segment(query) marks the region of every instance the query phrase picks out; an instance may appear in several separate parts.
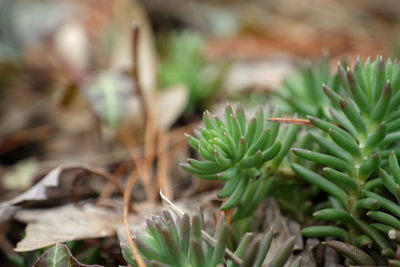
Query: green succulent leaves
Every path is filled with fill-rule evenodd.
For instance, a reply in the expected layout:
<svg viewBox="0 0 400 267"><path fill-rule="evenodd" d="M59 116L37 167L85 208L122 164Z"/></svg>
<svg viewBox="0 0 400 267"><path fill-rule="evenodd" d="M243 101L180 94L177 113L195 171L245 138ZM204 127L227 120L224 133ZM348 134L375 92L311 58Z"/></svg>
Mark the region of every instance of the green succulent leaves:
<svg viewBox="0 0 400 267"><path fill-rule="evenodd" d="M204 127L197 132L196 137L192 136L188 136L188 142L200 155L205 160L188 159L187 164L180 164L185 170L203 179L216 179L224 181L225 185L217 195L221 198L227 198L226 202L221 206L221 210L229 210L242 204L256 207L265 194L265 178L260 178L261 172L261 166L279 156L281 149L281 141L276 141L279 124L268 122L264 111L260 106L253 117L249 121L246 117L243 107L240 104L234 112L232 108L228 103L225 109L224 121L206 111L203 116ZM239 213L236 217L244 216L247 212L243 209L240 216Z"/></svg>
<svg viewBox="0 0 400 267"><path fill-rule="evenodd" d="M224 262L224 255L227 244L230 229L228 225L222 222L216 227L215 237L217 241L217 245L214 249L202 241L201 232L203 228L203 221L201 215L196 215L190 219L187 214L174 220L169 212L164 211L162 216L152 216L152 218L146 220L147 224L146 232L136 236L135 241L140 252L149 266L158 266L161 264L168 266L195 266L204 266L205 263L210 266L216 266L220 263Z"/></svg>
<svg viewBox="0 0 400 267"><path fill-rule="evenodd" d="M279 97L279 100L283 100L283 109L286 111L299 114L299 116L303 117L307 115L320 116L324 117L328 114L328 110L326 108L328 104L328 98L331 95L337 95L336 91L339 89L339 79L338 75L334 75L330 70L330 64L329 55L325 54L321 60L314 62L308 60L301 63L297 73L284 79L282 88L277 93ZM331 88L327 98L321 88L321 84L325 84Z"/></svg>
<svg viewBox="0 0 400 267"><path fill-rule="evenodd" d="M235 240L232 227L225 222L225 216L221 217L215 228L214 235L215 244L211 245L202 239L202 233L204 226L202 213L195 215L191 218L186 214L173 219L172 215L168 212L164 211L161 216L154 216L146 220L147 224L146 231L140 234L136 234L135 242L140 252L148 266L199 267L207 266L214 267L223 265L230 267L239 267L246 266L261 267L269 251L273 238L272 231L257 235L253 233L246 233L237 243ZM282 267L286 262L291 254L294 244L294 238L290 238L281 244L279 251L273 255L271 266ZM234 252L230 252L233 256L228 257L226 253L229 243L233 248ZM126 260L135 267L136 262L132 257Z"/></svg>
<svg viewBox="0 0 400 267"><path fill-rule="evenodd" d="M386 258L394 255L393 247L388 240L387 233L383 233L366 222L374 221L380 225L380 229L387 229L400 230L399 212L400 187L399 183L400 173L397 159L394 153L381 153L388 150L396 149L396 144L400 139L399 107L400 101L400 65L389 60L385 61L380 57L372 63L368 59L364 64L358 59L353 70L340 64L337 71L340 78L340 86L334 90L325 85L321 87L331 102L329 110L330 117L326 118L308 117L315 129L310 129L310 134L321 147L321 152L303 149L292 149L295 155L308 161L314 162L317 169L313 170L297 164L291 165L294 172L310 183L315 185L339 201L340 205L339 209L328 209L317 211L314 215L317 219L335 221L345 228L345 231L335 226L315 226L304 229L303 234L310 236L329 236L338 238L351 244L333 243L329 245L340 252L347 251L343 254L359 263L372 261L357 249L375 244ZM392 196L398 203L389 200ZM323 167L323 173L319 171L318 167ZM384 210L392 214L385 213L379 209ZM386 188L386 192L382 191L382 187Z"/></svg>
<svg viewBox="0 0 400 267"><path fill-rule="evenodd" d="M233 219L239 219L250 215L265 197L268 191L284 170L281 164L295 141L300 148L292 148L292 169L295 175L327 193L331 202L331 206L318 210L313 214L316 220L329 222L331 224L308 227L302 230L303 235L313 237L332 237L342 241L329 241L325 243L349 259L352 264L363 265L374 265L382 262L396 264L392 259L395 253L396 244L400 244L400 167L398 161L400 153L400 63L378 57L375 61L357 59L351 70L346 63L339 64L336 74L329 72L329 62L325 59L317 70L310 64L303 66L299 74L285 81L285 89L278 94L290 106L289 110L307 118L311 127L307 128L309 136L298 135L300 125L291 125L283 130L284 126L266 121L267 117L260 108L254 117L248 121L241 105L235 111L228 105L225 110L224 121L206 112L203 118L205 127L200 129L195 136L188 136L188 142L204 160L189 159L187 163L182 165L184 169L203 179L217 179L224 182L224 187L218 192L218 197L226 199L220 209L227 210L234 208ZM368 255L370 251L375 251L372 256Z"/></svg>

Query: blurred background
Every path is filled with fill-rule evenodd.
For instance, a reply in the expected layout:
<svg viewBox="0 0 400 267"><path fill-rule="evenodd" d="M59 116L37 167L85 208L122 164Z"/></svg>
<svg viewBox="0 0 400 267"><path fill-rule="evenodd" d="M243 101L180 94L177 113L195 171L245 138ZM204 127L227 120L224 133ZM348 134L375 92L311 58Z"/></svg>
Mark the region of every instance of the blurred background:
<svg viewBox="0 0 400 267"><path fill-rule="evenodd" d="M100 167L119 177L125 177L138 163L142 168L141 180L135 186L134 199L157 202L160 187L172 200L208 189L212 185L195 182L177 166L190 153L183 133L190 133L200 120L204 110L208 109L218 113L227 101L244 103L249 106L267 103L281 86L284 77L294 72L301 61L330 55L333 69L338 60L374 57L378 54L394 57L400 56L400 2L395 0L328 0L324 1L312 0L228 0L141 0L0 0L0 202L11 198L29 188L53 168L69 163L86 164ZM89 179L78 190L78 196L96 194L105 199L112 194L110 187L103 180ZM21 237L21 233L10 234L8 230L0 230L0 239L7 234L9 243L2 243L0 260L13 253L12 248Z"/></svg>

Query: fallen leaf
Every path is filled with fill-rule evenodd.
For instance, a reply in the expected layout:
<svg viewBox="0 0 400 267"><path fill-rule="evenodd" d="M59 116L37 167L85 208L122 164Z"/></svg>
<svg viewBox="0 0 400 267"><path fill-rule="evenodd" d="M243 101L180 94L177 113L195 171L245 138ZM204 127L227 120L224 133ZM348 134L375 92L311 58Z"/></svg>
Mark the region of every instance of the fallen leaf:
<svg viewBox="0 0 400 267"><path fill-rule="evenodd" d="M91 266L94 267L100 267L100 265L88 265L80 263L71 253L66 245L62 244L57 244L43 253L37 260L32 267L58 267L62 266L77 267L87 267Z"/></svg>
<svg viewBox="0 0 400 267"><path fill-rule="evenodd" d="M17 220L28 223L25 231L26 235L17 245L15 251L19 252L30 251L56 244L74 240L105 237L114 235L116 225L122 224L121 218L121 214L111 210L89 204L79 207L75 205L69 204L61 207L46 209L22 210L17 212L15 216Z"/></svg>
<svg viewBox="0 0 400 267"><path fill-rule="evenodd" d="M81 170L111 179L111 177L105 177L109 175L108 174L99 169L94 168L83 164L71 164L57 167L48 173L43 179L28 190L14 198L10 200L0 203L0 223L9 220L23 203L30 201L40 201L48 199L49 195L51 191L59 186L61 174L66 171L77 170ZM120 187L118 190L122 190Z"/></svg>
<svg viewBox="0 0 400 267"><path fill-rule="evenodd" d="M45 200L47 197L47 190L50 188L55 187L59 185L59 177L63 170L63 167L58 167L46 175L42 180L25 192L14 198L8 201L0 203L0 222L6 221L10 219L18 208L18 204L19 205L26 201L34 201Z"/></svg>

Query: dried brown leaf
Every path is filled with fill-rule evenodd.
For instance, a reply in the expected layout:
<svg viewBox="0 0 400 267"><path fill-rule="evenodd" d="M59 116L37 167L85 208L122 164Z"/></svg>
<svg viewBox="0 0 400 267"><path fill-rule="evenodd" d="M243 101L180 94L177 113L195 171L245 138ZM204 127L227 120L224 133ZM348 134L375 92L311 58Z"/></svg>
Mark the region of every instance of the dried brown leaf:
<svg viewBox="0 0 400 267"><path fill-rule="evenodd" d="M105 172L100 169L82 164L76 164L72 165L66 165L58 167L49 172L43 179L28 190L16 197L10 200L0 203L0 222L8 221L23 203L31 201L40 201L48 199L50 192L54 189L58 187L60 182L60 178L63 172L67 171L76 170L83 170L87 172L92 173L96 175L101 176L113 182L119 191L122 192L122 188L119 186L118 182L113 179L112 175Z"/></svg>
<svg viewBox="0 0 400 267"><path fill-rule="evenodd" d="M26 228L26 236L17 245L15 249L16 252L30 251L56 244L69 241L110 236L115 234L114 228L121 223L121 214L111 210L89 204L79 207L75 205L69 204L64 206L49 209L21 210L17 212L15 218L28 224Z"/></svg>
<svg viewBox="0 0 400 267"><path fill-rule="evenodd" d="M47 174L42 180L25 192L14 198L8 201L0 203L0 221L5 221L11 218L14 213L18 208L19 205L27 201L32 201L45 200L47 197L47 189L57 187L59 184L59 177L63 170L63 167L58 167Z"/></svg>

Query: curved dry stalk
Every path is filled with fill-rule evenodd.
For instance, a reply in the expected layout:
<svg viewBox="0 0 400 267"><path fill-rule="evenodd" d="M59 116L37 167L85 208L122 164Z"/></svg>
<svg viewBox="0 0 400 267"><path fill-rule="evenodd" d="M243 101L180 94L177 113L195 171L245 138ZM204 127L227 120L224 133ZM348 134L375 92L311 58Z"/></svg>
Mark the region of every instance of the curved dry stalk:
<svg viewBox="0 0 400 267"><path fill-rule="evenodd" d="M115 176L98 168L92 167L86 167L86 170L96 175L104 178L111 182L114 185L121 195L123 195L124 191L123 189L116 179Z"/></svg>
<svg viewBox="0 0 400 267"><path fill-rule="evenodd" d="M67 165L62 169L65 171L82 170L93 174L103 178L107 180L113 184L119 192L119 193L122 197L124 193L124 191L122 187L118 182L113 175L99 168L83 164L75 165Z"/></svg>
<svg viewBox="0 0 400 267"><path fill-rule="evenodd" d="M174 195L173 194L173 190L171 182L169 175L170 162L171 158L167 153L168 144L170 139L169 133L168 131L158 130L158 144L157 148L158 160L157 176L159 185L161 190L165 192L166 196L170 199L173 199Z"/></svg>
<svg viewBox="0 0 400 267"><path fill-rule="evenodd" d="M143 167L141 176L144 182L146 194L150 201L155 202L157 201L157 190L155 190L153 179L153 164L155 159L156 149L157 144L156 143L157 129L155 121L155 112L154 110L157 105L156 103L153 107L148 109L147 113L146 128L145 128L144 160L142 163ZM152 93L149 98L154 97Z"/></svg>
<svg viewBox="0 0 400 267"><path fill-rule="evenodd" d="M112 174L115 178L116 180L120 181L124 175L125 174L129 172L128 168L131 163L132 162L125 160L127 161L123 161ZM111 182L108 181L107 183L102 190L98 199L97 203L99 203L103 200L110 198L113 192L112 191L112 186Z"/></svg>
<svg viewBox="0 0 400 267"><path fill-rule="evenodd" d="M132 77L135 83L135 88L139 96L144 122L145 135L144 138L144 153L143 157L144 159L140 166L135 162L137 168L148 199L153 202L157 202L157 193L152 182L152 167L155 157L155 141L157 133L155 121L155 113L154 109L158 106L155 104L150 107L148 99L156 100L151 90L146 98L145 92L143 90L140 79L139 53L140 28L140 24L134 21L132 28L132 64Z"/></svg>
<svg viewBox="0 0 400 267"><path fill-rule="evenodd" d="M130 248L135 259L138 264L139 267L147 267L147 266L140 254L131 236L131 232L129 227L129 223L128 219L130 203L132 190L134 185L136 182L138 177L136 171L132 171L132 172L128 179L128 182L125 188L124 195L123 217L124 228Z"/></svg>

